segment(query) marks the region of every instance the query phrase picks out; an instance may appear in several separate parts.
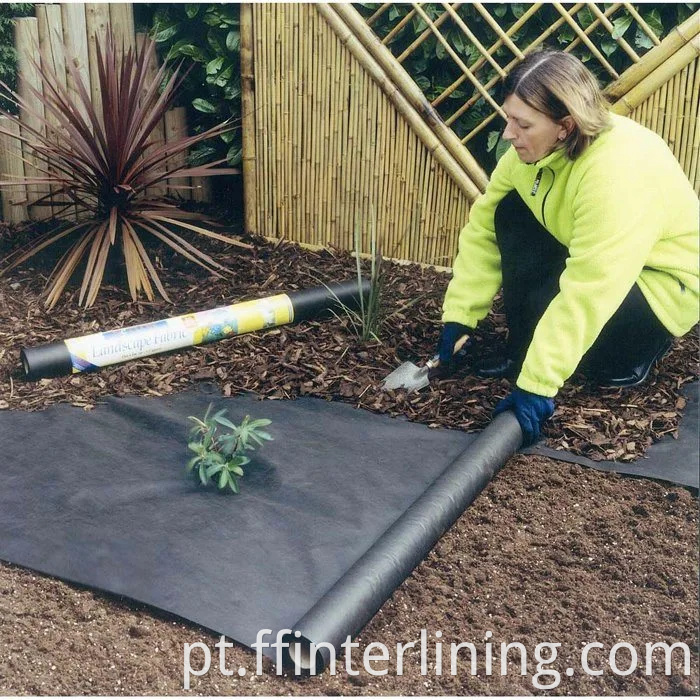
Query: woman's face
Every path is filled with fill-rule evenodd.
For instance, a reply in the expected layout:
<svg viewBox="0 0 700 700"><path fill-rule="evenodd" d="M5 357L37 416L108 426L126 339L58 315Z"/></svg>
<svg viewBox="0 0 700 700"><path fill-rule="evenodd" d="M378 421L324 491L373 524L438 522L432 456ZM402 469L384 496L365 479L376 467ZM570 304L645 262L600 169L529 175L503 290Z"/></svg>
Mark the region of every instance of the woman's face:
<svg viewBox="0 0 700 700"><path fill-rule="evenodd" d="M503 134L504 139L511 142L521 160L526 163L535 163L553 151L567 137L567 126L566 121L571 117L567 117L560 122L555 121L543 113L531 107L514 94L507 96L503 104L503 109L507 116L507 124Z"/></svg>

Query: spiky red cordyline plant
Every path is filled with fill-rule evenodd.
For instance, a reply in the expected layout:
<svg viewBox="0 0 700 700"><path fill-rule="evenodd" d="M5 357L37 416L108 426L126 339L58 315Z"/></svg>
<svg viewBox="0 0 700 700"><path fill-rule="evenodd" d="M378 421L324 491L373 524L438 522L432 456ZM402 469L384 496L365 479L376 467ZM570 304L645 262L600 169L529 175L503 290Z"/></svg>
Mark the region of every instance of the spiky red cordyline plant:
<svg viewBox="0 0 700 700"><path fill-rule="evenodd" d="M179 65L159 93L168 66L164 64L151 81L147 80L148 65L155 52L155 43L149 40L138 54L129 49L120 61L113 32L109 29L103 46L97 41L97 69L102 98L101 119L72 60L65 61L75 88L74 94L62 86L53 70L35 64L41 75L44 87L43 94L30 87L33 96L44 106L44 115L38 114L31 104L3 84L5 95L43 126L39 130L24 124L19 137L0 127L0 131L25 143L25 163L33 160L38 175L0 183L50 186L50 193L26 203L30 206L50 206L55 212L45 217L63 219L64 223L6 257L1 275L56 242L69 236L74 239L51 273L46 290L46 306L53 308L80 261L87 259L78 304L92 305L97 297L111 247L121 244L131 296L135 301L142 290L151 301L154 297L152 282L163 297L170 301L141 238L148 233L214 274L226 269L176 232L178 227L244 247L243 243L192 223L211 222L202 214L180 210L174 201L149 195L146 190L168 179L238 173L236 169L218 167L223 160L196 167L178 167L166 173L166 162L204 139L215 137L232 128L228 121L200 134L165 143L154 143L152 132L172 103L183 78Z"/></svg>

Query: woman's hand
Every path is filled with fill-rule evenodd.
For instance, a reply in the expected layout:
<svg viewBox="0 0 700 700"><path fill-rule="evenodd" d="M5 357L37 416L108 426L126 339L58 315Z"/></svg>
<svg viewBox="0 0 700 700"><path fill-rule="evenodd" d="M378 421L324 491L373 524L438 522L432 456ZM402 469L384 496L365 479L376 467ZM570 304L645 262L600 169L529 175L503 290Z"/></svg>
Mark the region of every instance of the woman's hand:
<svg viewBox="0 0 700 700"><path fill-rule="evenodd" d="M554 412L555 404L552 398L538 395L516 388L509 396L499 402L494 410L494 416L509 409L515 414L523 433L523 447L528 446L538 441L542 426Z"/></svg>
<svg viewBox="0 0 700 700"><path fill-rule="evenodd" d="M448 322L444 324L440 341L438 346L439 366L439 375L445 377L454 373L455 369L455 346L462 337L470 335L471 329L462 324L454 322Z"/></svg>

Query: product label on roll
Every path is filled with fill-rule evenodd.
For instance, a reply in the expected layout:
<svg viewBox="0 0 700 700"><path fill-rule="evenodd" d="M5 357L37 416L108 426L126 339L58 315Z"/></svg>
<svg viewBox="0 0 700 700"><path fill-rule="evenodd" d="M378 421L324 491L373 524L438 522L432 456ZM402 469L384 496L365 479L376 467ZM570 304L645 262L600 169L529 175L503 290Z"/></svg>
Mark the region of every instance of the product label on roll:
<svg viewBox="0 0 700 700"><path fill-rule="evenodd" d="M131 327L64 340L71 355L74 373L86 371L128 360L223 339L229 337L293 322L293 306L286 293L263 299L245 302Z"/></svg>

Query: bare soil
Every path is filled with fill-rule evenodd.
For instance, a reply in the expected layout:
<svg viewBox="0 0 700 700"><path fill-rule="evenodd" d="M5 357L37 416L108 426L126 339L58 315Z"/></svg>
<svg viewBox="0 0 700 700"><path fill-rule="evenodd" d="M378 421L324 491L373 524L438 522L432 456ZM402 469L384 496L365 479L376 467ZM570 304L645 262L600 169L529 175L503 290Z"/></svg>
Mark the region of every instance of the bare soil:
<svg viewBox="0 0 700 700"><path fill-rule="evenodd" d="M659 482L622 477L540 457L515 456L362 631L352 654L354 676L340 659L338 671L304 679L277 675L269 661L257 676L253 652L237 644L226 650L226 676L218 670L217 635L168 614L124 599L62 582L6 563L0 563L0 695L183 695L514 695L547 694L694 695L698 693L698 502L691 491ZM39 297L50 268L43 259L0 279L0 410L40 410L53 403L70 403L90 410L106 395L159 395L180 391L201 380L216 381L227 395L250 390L276 400L309 394L430 424L472 430L485 426L496 401L511 389L506 380L486 381L470 376L467 365L455 378L436 383L419 395L380 391L381 379L405 359L424 360L433 353L439 334L439 307L449 277L417 266L385 265L385 320L379 341L362 342L353 335L347 318L315 321L131 362L95 373L29 383L22 379L18 361L20 348L353 277L355 264L349 256L333 251L312 252L258 241L250 252L218 245L210 249L233 270L230 279L214 279L163 251L157 262L173 302L130 302L116 266L94 308L78 310L76 288L51 312L44 311ZM677 344L644 386L628 390L602 390L575 376L559 395L557 412L547 428L548 443L599 459L637 459L655 439L675 432L685 403L678 390L698 376L698 341L695 332ZM212 669L183 691L183 644L204 641L213 651ZM669 676L658 657L646 675L646 643L685 643L690 649L690 673L683 673L682 654L676 649ZM498 304L478 334L474 358L495 352L503 342L505 326ZM621 641L635 648L639 667L627 676L614 674L608 654ZM387 645L391 659L370 666L389 673L377 677L361 667L362 653L372 641ZM419 640L426 629L428 654L424 675L417 650L405 652L403 675L396 674L396 645ZM465 650L460 652L455 674L450 673L450 643L473 642L477 652L476 675L472 674ZM558 642L556 661L544 666L560 675L537 675L536 646ZM505 675L501 674L501 643L521 642L528 658L522 675L516 649L511 650ZM589 654L590 667L604 673L590 676L581 668L580 651L590 641L603 644ZM21 233L0 230L0 252L14 244ZM614 658L622 671L630 666L630 647L625 645ZM442 674L436 670L436 642L442 643ZM489 675L485 663L490 648L494 661ZM540 684L558 682L550 692L536 687ZM192 655L194 665L203 659L199 650Z"/></svg>

